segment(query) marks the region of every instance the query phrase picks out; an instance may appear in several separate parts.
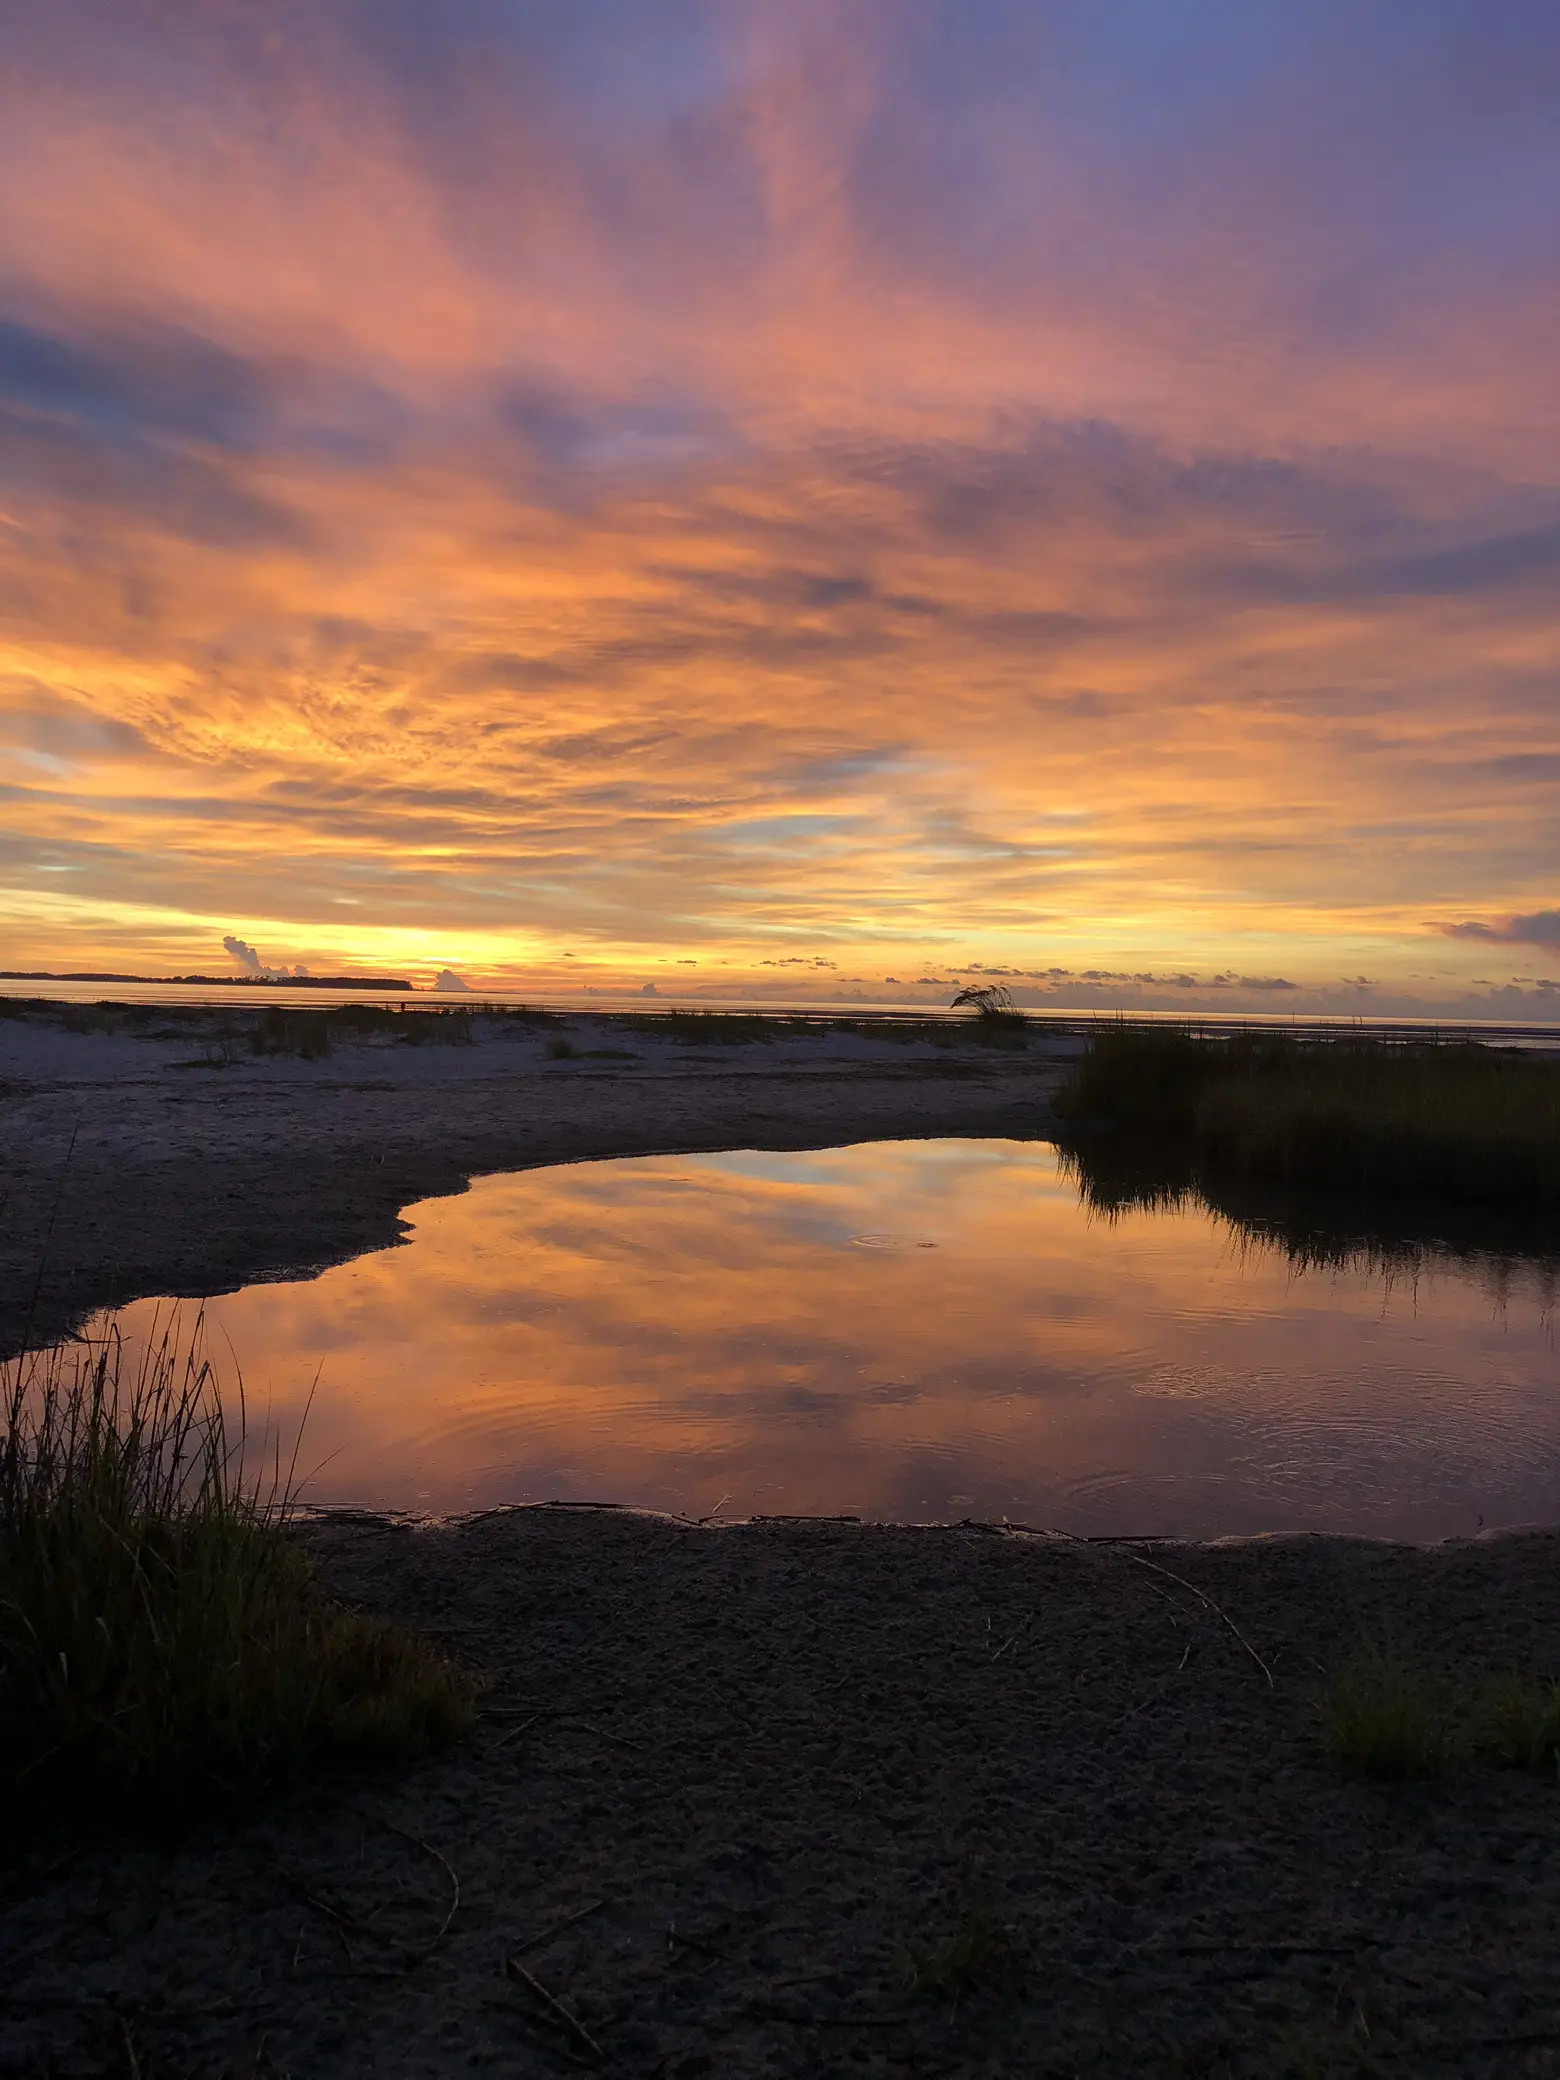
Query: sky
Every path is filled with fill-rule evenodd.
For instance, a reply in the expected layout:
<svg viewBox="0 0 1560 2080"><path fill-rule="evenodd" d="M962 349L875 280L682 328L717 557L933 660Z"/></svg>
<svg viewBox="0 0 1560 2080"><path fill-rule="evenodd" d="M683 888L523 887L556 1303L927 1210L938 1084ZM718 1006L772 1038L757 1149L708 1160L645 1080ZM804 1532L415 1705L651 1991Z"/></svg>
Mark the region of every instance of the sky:
<svg viewBox="0 0 1560 2080"><path fill-rule="evenodd" d="M263 968L463 975L475 985L946 1001L950 983L1000 975L1023 1000L1380 1009L1474 1005L1553 1017L1560 982L1560 9L1542 0L516 0L8 0L0 98L0 967L221 973Z"/></svg>

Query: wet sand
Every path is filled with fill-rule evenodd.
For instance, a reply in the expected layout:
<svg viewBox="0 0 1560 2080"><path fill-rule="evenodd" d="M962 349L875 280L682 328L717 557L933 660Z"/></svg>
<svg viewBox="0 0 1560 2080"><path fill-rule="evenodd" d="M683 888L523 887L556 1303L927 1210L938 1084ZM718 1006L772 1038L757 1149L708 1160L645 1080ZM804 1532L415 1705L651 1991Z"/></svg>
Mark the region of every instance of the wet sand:
<svg viewBox="0 0 1560 2080"><path fill-rule="evenodd" d="M826 1034L768 1044L698 1046L628 1034L607 1020L573 1019L560 1029L500 1026L469 1047L356 1044L319 1061L220 1055L198 1021L165 1037L71 1031L64 1011L38 1011L0 1026L0 1357L73 1330L91 1310L154 1294L208 1295L258 1281L300 1277L399 1239L401 1209L420 1199L461 1191L475 1174L602 1157L736 1148L791 1149L921 1135L1042 1135L1049 1095L1078 1042L1052 1035L1022 1052ZM563 1035L579 1053L554 1060L548 1045Z"/></svg>
<svg viewBox="0 0 1560 2080"><path fill-rule="evenodd" d="M344 1516L316 1531L327 1574L345 1596L423 1626L487 1678L487 1715L457 1750L400 1780L319 1784L246 1824L165 1848L122 1847L6 1873L0 1920L0 2073L399 2076L592 2070L636 2076L981 2075L1539 2075L1560 2070L1560 1786L1539 1776L1478 1770L1433 1787L1380 1786L1347 1778L1320 1751L1313 1685L1366 1628L1461 1674L1560 1662L1560 1539L1548 1534L1424 1551L1321 1538L1206 1547L1094 1545L984 1530L775 1523L716 1530L613 1512L537 1508L432 1530ZM930 1982L975 1929L973 1983L956 2000Z"/></svg>

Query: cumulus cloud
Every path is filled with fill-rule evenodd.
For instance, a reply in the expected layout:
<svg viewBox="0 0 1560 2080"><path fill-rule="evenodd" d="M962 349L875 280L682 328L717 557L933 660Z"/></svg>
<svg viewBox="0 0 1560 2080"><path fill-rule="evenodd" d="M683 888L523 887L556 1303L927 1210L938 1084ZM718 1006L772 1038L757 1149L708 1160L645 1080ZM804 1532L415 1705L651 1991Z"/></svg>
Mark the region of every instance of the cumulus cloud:
<svg viewBox="0 0 1560 2080"><path fill-rule="evenodd" d="M235 935L224 935L222 942L224 948L241 969L257 978L269 980L307 979L308 968L301 963L290 970L285 966L274 967L264 961L256 948Z"/></svg>
<svg viewBox="0 0 1560 2080"><path fill-rule="evenodd" d="M270 973L255 948L234 935L225 935L222 942L225 950L240 967L256 975Z"/></svg>

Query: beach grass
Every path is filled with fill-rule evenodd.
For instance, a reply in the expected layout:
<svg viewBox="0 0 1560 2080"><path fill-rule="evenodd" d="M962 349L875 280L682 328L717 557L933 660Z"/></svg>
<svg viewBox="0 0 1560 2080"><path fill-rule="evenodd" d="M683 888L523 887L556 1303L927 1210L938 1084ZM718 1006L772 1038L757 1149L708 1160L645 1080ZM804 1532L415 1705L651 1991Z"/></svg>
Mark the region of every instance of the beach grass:
<svg viewBox="0 0 1560 2080"><path fill-rule="evenodd" d="M1157 1139L1181 1149L1199 1182L1265 1181L1299 1189L1404 1197L1432 1195L1450 1204L1502 1206L1544 1215L1560 1214L1560 1063L1528 1053L1469 1044L1410 1044L1352 1037L1316 1042L1248 1032L1223 1039L1123 1026L1095 1033L1055 1102L1066 1133L1075 1136L1102 1125L1145 1142Z"/></svg>
<svg viewBox="0 0 1560 2080"><path fill-rule="evenodd" d="M1324 1743L1335 1760L1356 1774L1383 1780L1427 1779L1476 1764L1555 1775L1560 1772L1560 1683L1511 1670L1471 1678L1433 1670L1380 1641L1364 1640L1315 1694Z"/></svg>
<svg viewBox="0 0 1560 2080"><path fill-rule="evenodd" d="M1552 1774L1560 1772L1560 1685L1552 1680L1536 1680L1511 1672L1492 1678L1482 1690L1475 1715L1476 1741L1488 1758L1503 1767L1536 1770Z"/></svg>
<svg viewBox="0 0 1560 2080"><path fill-rule="evenodd" d="M294 1524L295 1490L278 1463L260 1475L245 1470L242 1414L231 1424L206 1350L203 1323L171 1314L133 1362L115 1334L93 1345L58 1346L0 1367L0 1781L14 1820L39 1833L178 1823L252 1798L311 1768L411 1762L458 1735L475 1711L470 1679L411 1632L341 1607L322 1591Z"/></svg>
<svg viewBox="0 0 1560 2080"><path fill-rule="evenodd" d="M264 1009L249 1030L250 1051L257 1056L289 1055L305 1060L324 1059L331 1053L331 1018L326 1011L301 1011L272 1006Z"/></svg>
<svg viewBox="0 0 1560 2080"><path fill-rule="evenodd" d="M1414 1663L1382 1644L1365 1644L1325 1683L1317 1698L1325 1745L1337 1761L1358 1774L1379 1779L1406 1780L1436 1776L1452 1764L1459 1746L1451 1693Z"/></svg>

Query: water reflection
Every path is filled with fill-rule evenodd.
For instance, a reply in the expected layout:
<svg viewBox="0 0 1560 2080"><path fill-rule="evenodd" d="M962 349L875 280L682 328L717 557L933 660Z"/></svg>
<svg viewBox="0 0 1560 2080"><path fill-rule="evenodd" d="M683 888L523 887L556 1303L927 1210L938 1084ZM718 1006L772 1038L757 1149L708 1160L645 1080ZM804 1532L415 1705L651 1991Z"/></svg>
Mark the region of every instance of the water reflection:
<svg viewBox="0 0 1560 2080"><path fill-rule="evenodd" d="M1061 1169L1076 1185L1084 1205L1110 1222L1129 1212L1204 1211L1220 1219L1237 1245L1281 1252L1297 1272L1343 1269L1392 1285L1456 1268L1501 1304L1520 1292L1550 1316L1560 1284L1560 1231L1528 1215L1446 1202L1427 1195L1368 1198L1292 1189L1260 1180L1229 1178L1201 1165L1182 1143L1147 1144L1136 1136L1088 1138L1061 1153Z"/></svg>
<svg viewBox="0 0 1560 2080"><path fill-rule="evenodd" d="M1422 1245L1406 1278L1341 1253L1303 1269L1184 1193L1155 1204L1084 1191L1051 1146L994 1140L868 1144L822 1152L629 1159L484 1178L464 1195L412 1207L409 1246L358 1259L308 1282L255 1287L210 1303L209 1318L242 1359L250 1403L269 1404L285 1433L320 1373L304 1454L317 1500L445 1510L551 1497L623 1500L694 1513L849 1511L890 1518L1008 1517L1086 1532L1219 1532L1308 1527L1421 1537L1560 1516L1560 1381L1543 1278L1492 1288L1486 1267ZM146 1302L120 1315L132 1335L150 1316Z"/></svg>

